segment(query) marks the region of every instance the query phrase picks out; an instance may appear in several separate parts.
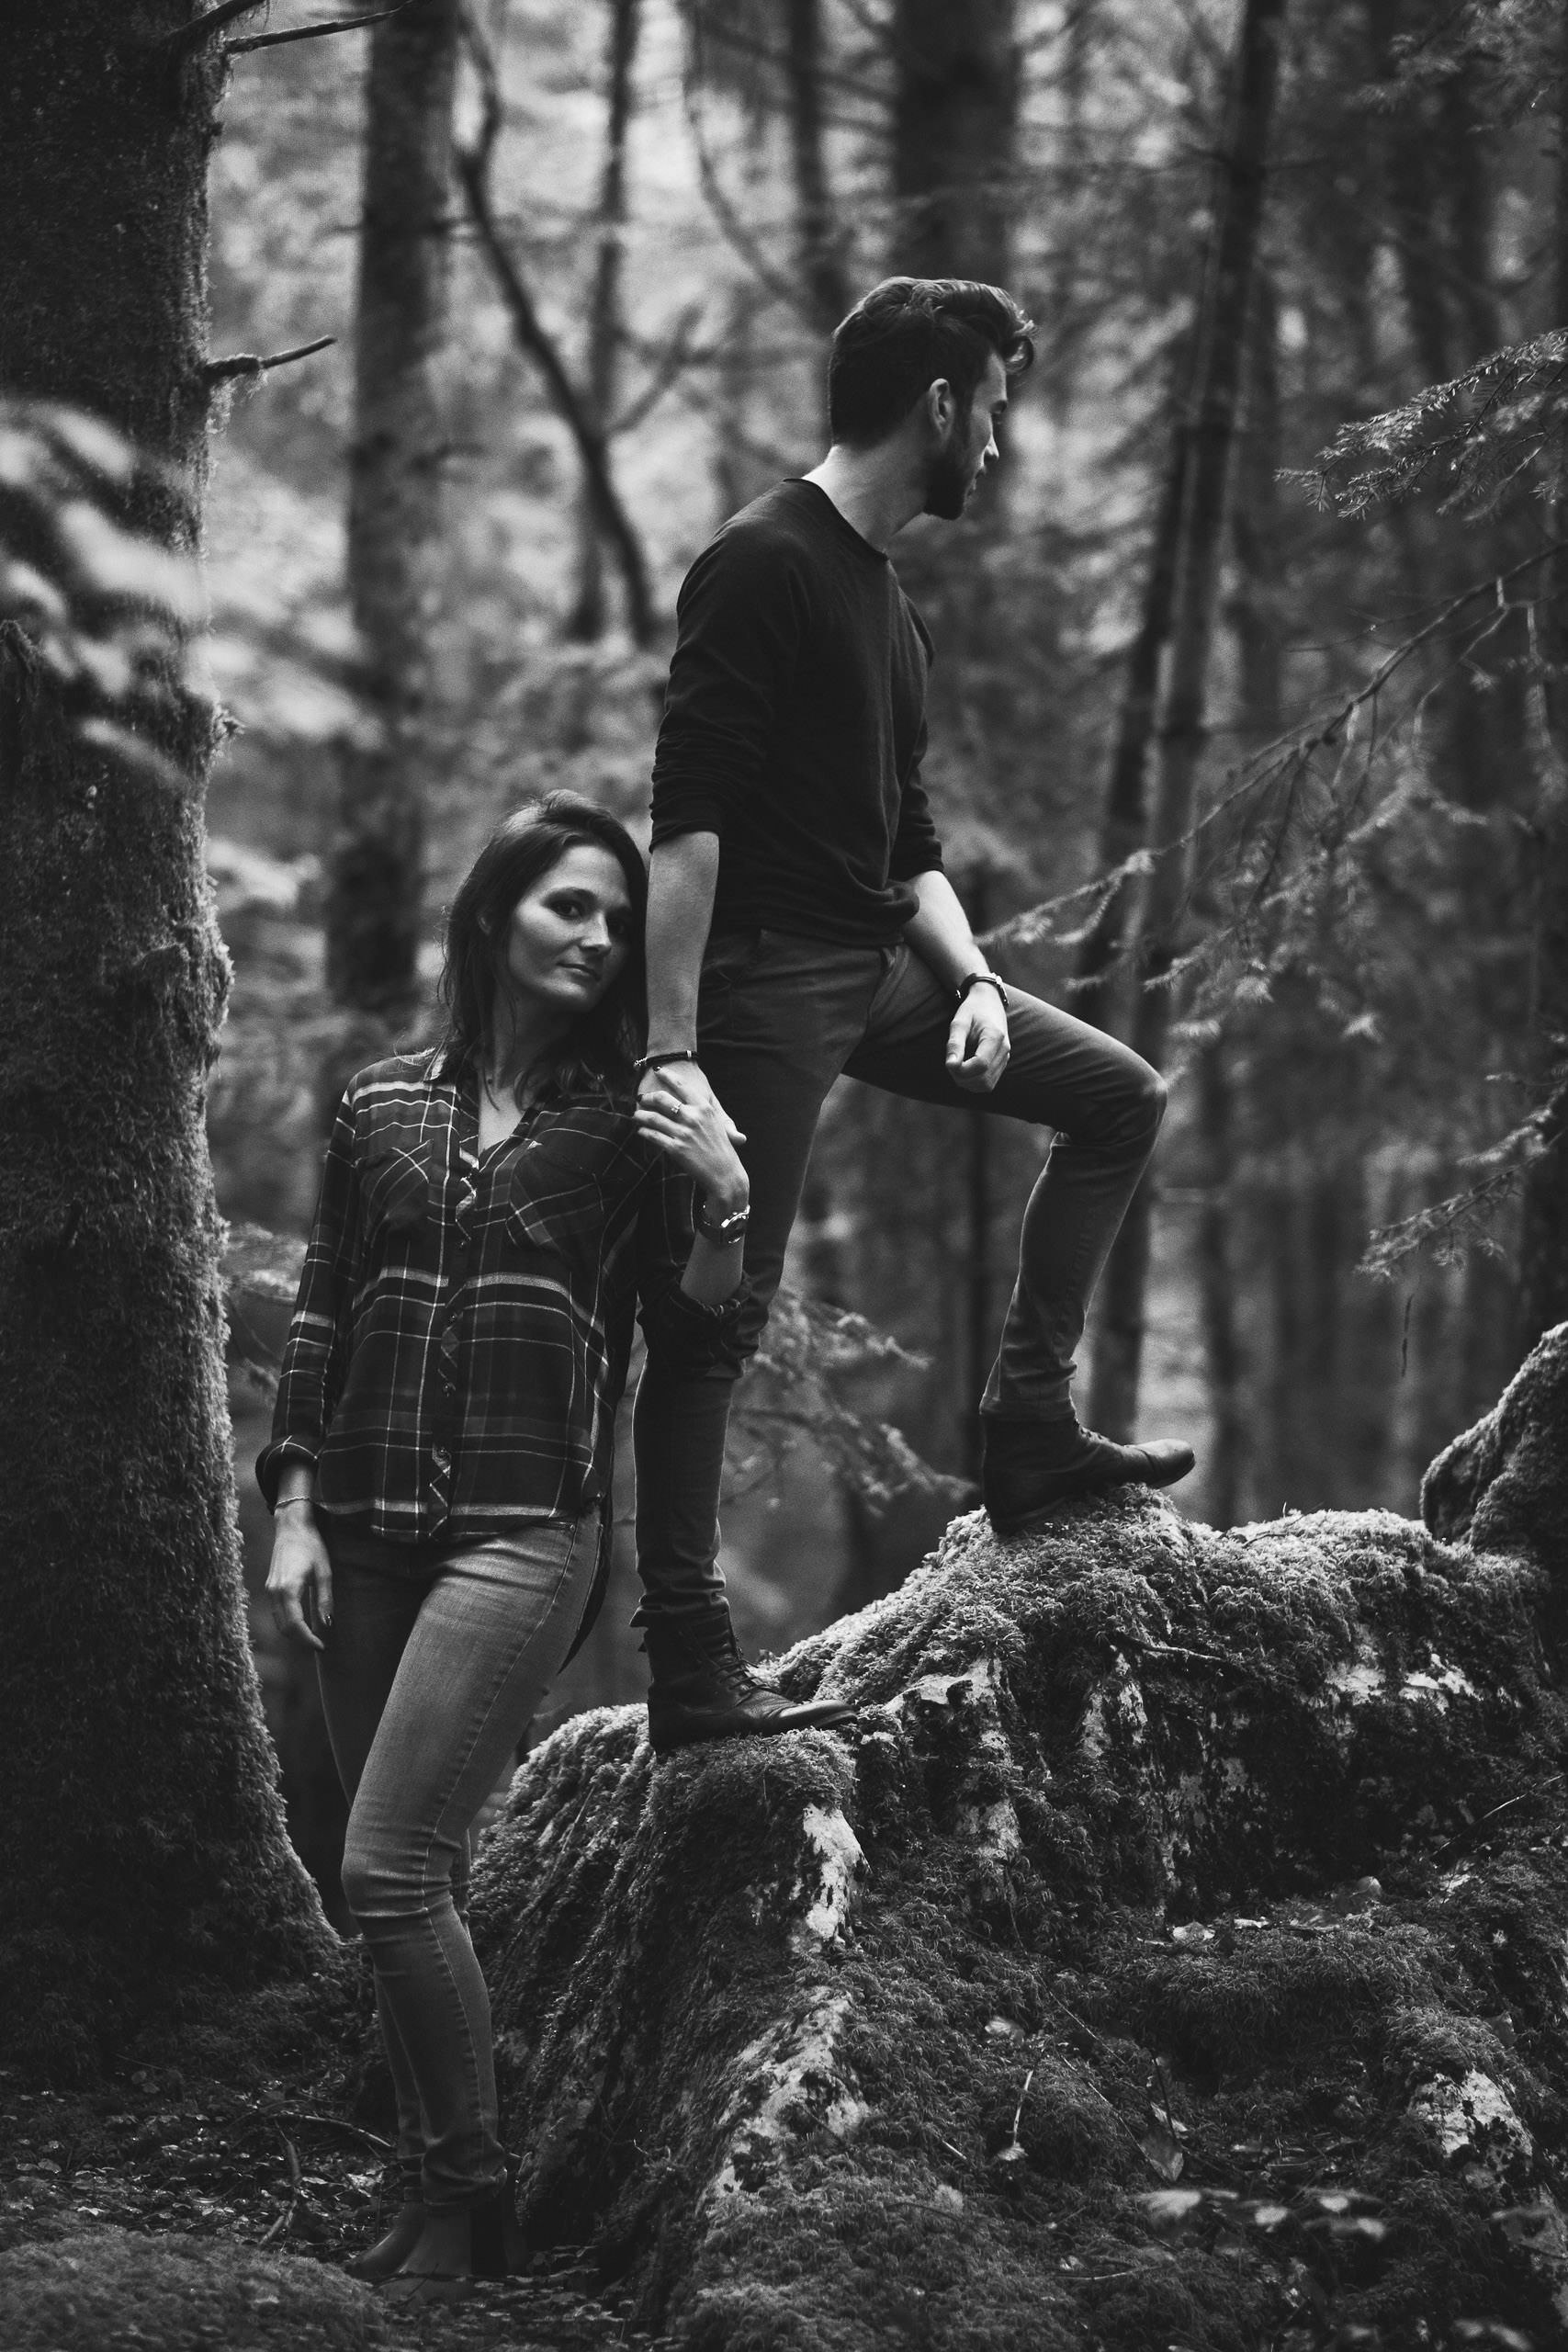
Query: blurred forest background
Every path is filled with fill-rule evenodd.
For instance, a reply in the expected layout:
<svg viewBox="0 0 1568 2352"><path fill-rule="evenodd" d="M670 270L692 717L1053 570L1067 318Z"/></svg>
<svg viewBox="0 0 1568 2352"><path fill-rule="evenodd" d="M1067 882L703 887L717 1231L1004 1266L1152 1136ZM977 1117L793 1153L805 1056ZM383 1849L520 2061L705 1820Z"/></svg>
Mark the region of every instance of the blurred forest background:
<svg viewBox="0 0 1568 2352"><path fill-rule="evenodd" d="M1412 1509L1425 1463L1493 1400L1533 1333L1520 1216L1547 1116L1538 963L1559 771L1551 643L1554 389L1565 368L1559 10L1526 0L415 0L365 31L249 46L237 57L211 179L214 353L314 356L231 371L208 511L212 684L235 722L209 795L210 864L237 978L209 1108L220 1200L234 1230L232 1401L252 1591L271 1536L251 1475L292 1288L273 1235L304 1236L332 1096L350 1068L429 1031L443 904L494 817L530 792L570 784L641 828L677 589L685 565L728 514L823 450L827 336L858 293L894 269L1006 282L1037 319L1039 358L1007 416L1003 464L961 526L915 525L895 556L938 641L928 775L955 881L1004 974L1152 1047L1174 1080L1157 1175L1106 1286L1078 1404L1100 1426L1190 1437L1200 1461L1176 1504L1219 1525L1331 1506ZM737 1421L725 1555L744 1640L775 1648L897 1581L962 1502L1038 1138L843 1086L829 1103L787 1278L796 1295ZM331 1890L340 1823L310 1675L254 1620L297 1844ZM609 1610L535 1734L579 1706L640 1696L628 1541ZM281 0L237 29L281 34L314 13Z"/></svg>

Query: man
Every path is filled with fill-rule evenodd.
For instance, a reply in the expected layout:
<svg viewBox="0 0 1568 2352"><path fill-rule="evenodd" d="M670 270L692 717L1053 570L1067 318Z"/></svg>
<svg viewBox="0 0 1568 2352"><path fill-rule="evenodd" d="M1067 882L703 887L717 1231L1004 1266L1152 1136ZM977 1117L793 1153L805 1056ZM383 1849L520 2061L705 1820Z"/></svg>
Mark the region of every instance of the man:
<svg viewBox="0 0 1568 2352"><path fill-rule="evenodd" d="M1158 1074L1120 1044L990 974L951 885L919 777L931 639L897 584L886 550L917 514L956 519L990 461L1010 381L1031 364L1030 322L1007 293L974 282L897 278L874 288L836 331L829 368L830 451L812 473L772 490L727 524L688 572L655 764L648 938L649 1031L641 1092L667 1108L716 1098L737 1126L751 1186L740 1356L754 1352L778 1281L823 1099L840 1072L931 1103L982 1108L1053 1127L1058 1136L1024 1213L1019 1275L984 1400L983 1500L998 1532L1014 1532L1064 1498L1119 1483L1170 1484L1193 1465L1185 1444L1115 1445L1078 1426L1069 1387L1088 1301L1158 1132L1165 1094ZM739 1362L699 1378L648 1371L637 1399L637 1536L654 1745L842 1718L843 1709L792 1706L751 1678L736 1650L716 1559L718 1492L730 1394Z"/></svg>

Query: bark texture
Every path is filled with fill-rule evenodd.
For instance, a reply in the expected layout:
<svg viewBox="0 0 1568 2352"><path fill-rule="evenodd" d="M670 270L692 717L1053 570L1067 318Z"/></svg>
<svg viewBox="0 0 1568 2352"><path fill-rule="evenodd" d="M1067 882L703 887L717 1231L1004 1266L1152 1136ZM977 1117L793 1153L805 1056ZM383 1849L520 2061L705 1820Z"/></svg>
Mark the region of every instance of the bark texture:
<svg viewBox="0 0 1568 2352"><path fill-rule="evenodd" d="M1013 0L899 0L892 27L897 81L894 117L894 193L899 209L894 267L922 277L976 277L991 283L1006 283L1013 194L1011 180L1018 104L1018 76Z"/></svg>
<svg viewBox="0 0 1568 2352"><path fill-rule="evenodd" d="M201 802L216 715L170 678L142 728L167 769L97 749L72 729L18 630L0 645L0 820L7 847L6 912L0 928L0 1405L6 1464L0 1484L0 2050L23 2066L81 2075L152 2011L320 1961L333 1944L308 1882L288 1849L243 1625L223 1367L217 1221L203 1127L206 1070L215 1050L229 975L203 871ZM165 43L197 14L188 0L157 0L130 12L103 0L13 13L0 91L0 386L93 413L164 464L130 501L123 521L177 551L196 547L206 460L205 171L222 66L201 48L176 63Z"/></svg>
<svg viewBox="0 0 1568 2352"><path fill-rule="evenodd" d="M1537 888L1532 983L1538 1080L1550 1093L1550 1149L1527 1175L1521 1247L1519 1337L1525 1348L1568 1312L1568 553L1560 552L1551 560L1543 636L1551 670L1540 687L1545 741L1541 748ZM1564 23L1559 98L1556 239L1556 317L1568 322L1568 26ZM1568 538L1568 495L1555 503L1555 537Z"/></svg>
<svg viewBox="0 0 1568 2352"><path fill-rule="evenodd" d="M634 100L634 75L640 28L640 0L611 0L607 38L605 145L599 201L599 236L589 309L585 410L601 437L607 439L613 422L618 384L622 322L621 291L627 214L626 155ZM579 500L579 561L577 592L567 633L584 641L597 641L606 623L602 526L592 481L586 478Z"/></svg>
<svg viewBox="0 0 1568 2352"><path fill-rule="evenodd" d="M537 2240L589 2238L680 2346L857 2351L893 2341L1048 2352L1096 2339L1111 2352L1179 2340L1225 2352L1360 2327L1411 2343L1472 2314L1555 2343L1568 2321L1568 2239L1553 2185L1568 2144L1561 1951L1568 1925L1562 1595L1568 1578L1568 1326L1550 1335L1493 1414L1433 1465L1422 1526L1387 1513L1312 1514L1216 1534L1146 1494L1100 1498L1003 1545L972 1515L900 1590L795 1648L778 1668L782 1688L856 1700L858 1730L685 1752L655 1766L637 1710L605 1710L566 1725L525 1766L479 1863L475 1907L522 2161L521 2213Z"/></svg>
<svg viewBox="0 0 1568 2352"><path fill-rule="evenodd" d="M375 731L342 747L337 833L331 858L326 918L328 979L339 1004L396 1023L416 997L423 886L423 802L429 765L424 727L430 690L429 635L436 588L443 434L437 370L446 334L451 196L452 110L459 21L457 0L419 0L371 29L355 335L355 429L350 454L348 563L351 610L362 647L361 689Z"/></svg>
<svg viewBox="0 0 1568 2352"><path fill-rule="evenodd" d="M823 31L821 0L785 0L785 45L790 147L795 195L799 275L811 323L823 336L830 336L853 300L844 264L843 240L829 175L823 113Z"/></svg>

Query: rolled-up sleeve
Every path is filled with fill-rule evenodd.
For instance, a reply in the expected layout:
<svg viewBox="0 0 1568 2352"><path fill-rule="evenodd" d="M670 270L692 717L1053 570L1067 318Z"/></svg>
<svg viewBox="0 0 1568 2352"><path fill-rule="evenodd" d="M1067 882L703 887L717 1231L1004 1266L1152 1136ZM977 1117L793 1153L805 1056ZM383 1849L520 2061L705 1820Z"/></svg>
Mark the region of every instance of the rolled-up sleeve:
<svg viewBox="0 0 1568 2352"><path fill-rule="evenodd" d="M645 1192L638 1222L638 1317L651 1359L675 1374L696 1378L707 1374L739 1374L744 1363L738 1346L740 1311L747 1286L744 1278L726 1302L707 1306L690 1297L680 1286L694 1241L691 1181L662 1160L652 1171Z"/></svg>
<svg viewBox="0 0 1568 2352"><path fill-rule="evenodd" d="M655 757L652 789L652 846L681 833L706 830L723 837L726 817L736 797L755 789L795 671L807 615L805 589L783 551L743 532L722 534L695 560L682 587L677 608L677 638Z"/></svg>
<svg viewBox="0 0 1568 2352"><path fill-rule="evenodd" d="M275 1508L282 1469L291 1458L315 1467L344 1379L349 1348L349 1315L361 1252L361 1221L353 1103L346 1093L337 1112L327 1149L319 1201L283 1360L270 1442L258 1457L254 1472L269 1510Z"/></svg>

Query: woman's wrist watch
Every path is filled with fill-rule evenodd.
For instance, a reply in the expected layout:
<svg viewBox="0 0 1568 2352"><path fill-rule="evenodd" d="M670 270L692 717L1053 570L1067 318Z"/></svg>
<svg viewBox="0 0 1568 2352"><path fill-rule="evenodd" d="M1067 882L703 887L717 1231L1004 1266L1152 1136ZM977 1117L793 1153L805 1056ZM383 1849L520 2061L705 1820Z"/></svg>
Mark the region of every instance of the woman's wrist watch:
<svg viewBox="0 0 1568 2352"><path fill-rule="evenodd" d="M1011 1010L1010 994L1000 977L987 968L978 968L967 974L957 986L955 1002L962 1003L972 989L982 983L992 987L998 996L1005 1014L1010 1014Z"/></svg>

